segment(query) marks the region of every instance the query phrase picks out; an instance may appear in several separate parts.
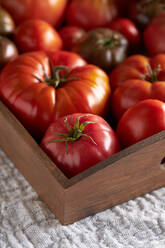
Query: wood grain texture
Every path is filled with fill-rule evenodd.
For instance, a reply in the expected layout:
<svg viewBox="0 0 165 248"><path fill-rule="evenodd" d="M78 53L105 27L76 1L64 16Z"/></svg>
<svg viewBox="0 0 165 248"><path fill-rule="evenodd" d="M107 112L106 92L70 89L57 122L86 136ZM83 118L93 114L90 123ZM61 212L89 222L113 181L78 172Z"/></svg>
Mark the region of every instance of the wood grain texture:
<svg viewBox="0 0 165 248"><path fill-rule="evenodd" d="M165 131L155 135L114 155L93 167L76 176L71 179L66 178L63 174L41 149L30 135L13 115L1 101L0 103L0 146L10 158L19 170L36 191L44 202L46 203L62 224L69 224L80 219L96 213L110 207L132 199L165 185L165 172L164 167L160 165L165 156Z"/></svg>

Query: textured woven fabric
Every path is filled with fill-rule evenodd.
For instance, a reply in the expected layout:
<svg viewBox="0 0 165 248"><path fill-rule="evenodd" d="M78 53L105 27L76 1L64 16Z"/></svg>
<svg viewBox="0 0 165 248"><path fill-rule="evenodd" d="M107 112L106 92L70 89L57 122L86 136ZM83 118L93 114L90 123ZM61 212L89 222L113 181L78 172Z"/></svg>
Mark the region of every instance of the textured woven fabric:
<svg viewBox="0 0 165 248"><path fill-rule="evenodd" d="M87 248L165 248L165 187L144 196L107 210L94 216L90 217L68 226L62 226L54 216L48 209L46 205L41 201L28 183L12 164L0 149L0 248Z"/></svg>

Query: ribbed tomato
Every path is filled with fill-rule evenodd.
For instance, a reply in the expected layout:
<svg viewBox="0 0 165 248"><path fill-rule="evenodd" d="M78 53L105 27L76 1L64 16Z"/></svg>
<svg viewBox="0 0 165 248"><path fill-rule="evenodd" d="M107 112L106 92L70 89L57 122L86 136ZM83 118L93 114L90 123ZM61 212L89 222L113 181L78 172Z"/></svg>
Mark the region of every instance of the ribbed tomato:
<svg viewBox="0 0 165 248"><path fill-rule="evenodd" d="M15 114L23 124L31 133L35 137L40 139L43 135L50 124L59 117L76 112L85 112L103 115L105 114L110 95L110 87L108 77L102 70L95 66L91 65L86 65L86 62L82 58L75 54L58 50L57 52L50 52L46 54L45 52L34 52L20 55L16 60L8 64L3 70L0 76L0 97L9 107Z"/></svg>
<svg viewBox="0 0 165 248"><path fill-rule="evenodd" d="M119 120L125 111L132 106L138 102L147 99L157 99L165 102L165 54L161 54L150 59L146 57L139 55L134 56L130 57L122 64L111 73L110 77L112 85L115 90L112 97L112 109L113 113L117 120Z"/></svg>

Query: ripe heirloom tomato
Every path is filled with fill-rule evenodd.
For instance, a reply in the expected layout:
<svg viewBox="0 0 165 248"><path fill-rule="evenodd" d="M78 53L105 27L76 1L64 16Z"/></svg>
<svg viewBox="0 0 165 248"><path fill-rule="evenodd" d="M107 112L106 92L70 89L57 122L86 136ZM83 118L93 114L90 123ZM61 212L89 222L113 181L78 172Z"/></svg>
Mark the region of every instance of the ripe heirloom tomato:
<svg viewBox="0 0 165 248"><path fill-rule="evenodd" d="M165 12L163 12L152 20L150 24L149 24L144 32L144 39L145 45L150 55L153 56L158 54L165 53ZM165 2L164 5L165 7Z"/></svg>
<svg viewBox="0 0 165 248"><path fill-rule="evenodd" d="M86 33L82 28L74 26L65 26L61 29L60 29L59 33L63 41L63 49L66 50L71 50L79 41Z"/></svg>
<svg viewBox="0 0 165 248"><path fill-rule="evenodd" d="M90 30L99 27L104 27L108 25L112 19L118 16L118 10L116 5L115 0L110 0L112 1L106 0L72 0L69 5L67 11L67 23L70 25L75 25L83 28L86 30Z"/></svg>
<svg viewBox="0 0 165 248"><path fill-rule="evenodd" d="M103 115L106 113L110 95L110 87L107 75L98 67L91 65L86 65L86 62L82 58L75 54L61 51L47 53L43 52L34 52L22 54L15 60L7 65L2 71L0 75L0 97L35 138L40 139L43 135L50 124L55 120L62 116L77 112L85 112Z"/></svg>
<svg viewBox="0 0 165 248"><path fill-rule="evenodd" d="M134 23L130 20L126 18L116 18L110 23L109 28L118 32L125 36L127 39L129 43L129 45L133 47L138 45L140 41L140 33L138 29Z"/></svg>
<svg viewBox="0 0 165 248"><path fill-rule="evenodd" d="M23 23L19 26L16 29L14 38L17 45L22 52L27 52L43 50L44 51L51 51L58 50L62 48L62 41L59 35L56 31L51 25L44 21L40 20L34 20L36 19L32 20L29 20Z"/></svg>
<svg viewBox="0 0 165 248"><path fill-rule="evenodd" d="M0 69L6 65L6 64L14 59L18 56L18 51L15 45L12 41L5 37L1 36L0 37Z"/></svg>
<svg viewBox="0 0 165 248"><path fill-rule="evenodd" d="M9 13L4 9L1 6L0 8L0 35L9 35L13 33L15 29L15 25L13 20Z"/></svg>
<svg viewBox="0 0 165 248"><path fill-rule="evenodd" d="M137 23L139 26L144 27L149 24L150 21L156 16L165 10L165 1L163 0L130 0L129 4L128 5L128 17Z"/></svg>
<svg viewBox="0 0 165 248"><path fill-rule="evenodd" d="M98 116L91 114L83 114L77 113L60 118L50 125L41 143L41 146L43 149L51 158L55 163L63 172L68 178L72 177L94 165L107 158L119 151L119 144L117 136L113 130L106 121L102 118Z"/></svg>
<svg viewBox="0 0 165 248"><path fill-rule="evenodd" d="M127 54L128 41L126 39L123 35L115 31L111 30L107 28L99 28L88 32L78 43L72 50L77 53L81 56L89 63L94 64L107 71L109 71L124 60Z"/></svg>
<svg viewBox="0 0 165 248"><path fill-rule="evenodd" d="M165 102L165 54L156 56L150 59L146 57L140 55L136 55L129 58L122 64L112 72L110 76L111 82L114 88L117 86L116 84L120 83L121 85L113 92L112 99L112 110L113 114L118 121L125 111L138 102L147 99L157 99Z"/></svg>
<svg viewBox="0 0 165 248"><path fill-rule="evenodd" d="M117 134L119 138L121 146L124 148L136 143L142 140L162 131L165 130L165 103L162 102L158 100L148 99L150 100L145 100L138 103L126 111L119 123L117 129Z"/></svg>
<svg viewBox="0 0 165 248"><path fill-rule="evenodd" d="M34 19L41 19L53 25L57 26L63 17L65 9L67 4L67 0L0 0L1 5L10 13L17 25L27 20Z"/></svg>

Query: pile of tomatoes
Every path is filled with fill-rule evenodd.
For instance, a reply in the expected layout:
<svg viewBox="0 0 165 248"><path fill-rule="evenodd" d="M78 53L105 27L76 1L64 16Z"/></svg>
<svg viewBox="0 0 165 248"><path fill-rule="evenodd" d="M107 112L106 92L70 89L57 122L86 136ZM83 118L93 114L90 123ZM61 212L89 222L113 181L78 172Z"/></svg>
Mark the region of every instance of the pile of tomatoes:
<svg viewBox="0 0 165 248"><path fill-rule="evenodd" d="M47 0L0 0L0 99L5 103L44 150L68 178L72 177L123 149L165 129L165 0Z"/></svg>

